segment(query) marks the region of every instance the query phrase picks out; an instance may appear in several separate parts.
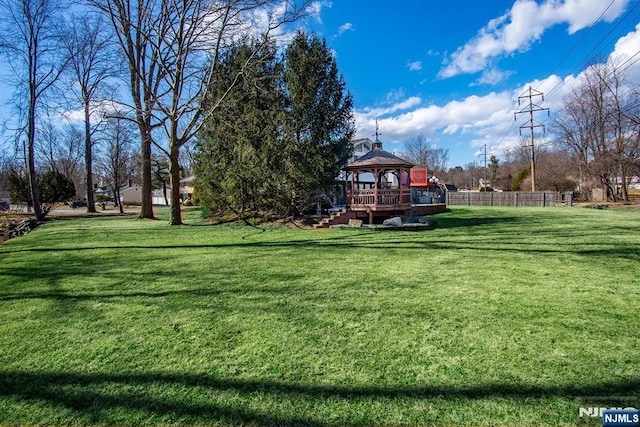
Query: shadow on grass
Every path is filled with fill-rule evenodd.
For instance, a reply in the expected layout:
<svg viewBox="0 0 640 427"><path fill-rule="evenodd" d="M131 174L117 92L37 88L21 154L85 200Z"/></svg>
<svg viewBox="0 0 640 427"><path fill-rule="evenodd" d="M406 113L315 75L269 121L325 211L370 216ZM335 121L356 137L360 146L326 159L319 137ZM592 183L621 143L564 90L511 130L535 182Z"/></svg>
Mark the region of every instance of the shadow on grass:
<svg viewBox="0 0 640 427"><path fill-rule="evenodd" d="M527 218L522 216L499 216L493 217L483 216L465 217L443 216L434 216L438 228L443 229L473 227L494 225L496 224L503 225L511 223L521 223L527 220Z"/></svg>
<svg viewBox="0 0 640 427"><path fill-rule="evenodd" d="M587 256L612 256L640 260L640 245L623 243L613 244L595 242L574 244L569 241L548 245L540 243L528 243L522 239L511 241L496 240L494 235L480 240L464 242L458 239L411 238L401 239L369 239L365 237L371 233L367 231L356 236L336 236L331 238L277 241L248 241L194 244L176 244L170 243L159 245L122 245L84 246L61 248L52 248L36 247L4 250L3 254L20 253L79 252L102 250L146 250L150 251L161 250L178 250L191 249L195 250L244 248L251 249L270 248L301 249L348 250L359 248L373 249L382 251L390 249L424 249L495 251L534 253L563 253ZM415 232L404 232L409 234L409 237L415 236ZM152 259L151 251L144 255ZM403 232L393 232L396 237Z"/></svg>
<svg viewBox="0 0 640 427"><path fill-rule="evenodd" d="M520 401L555 398L578 399L582 396L634 395L640 388L640 377L620 382L605 382L589 386L535 386L499 383L482 385L430 387L426 386L376 387L337 385L309 385L267 380L242 380L216 377L209 375L153 373L145 374L128 373L112 374L25 372L0 372L0 396L9 397L27 409L30 402L46 403L54 408L65 411L91 424L123 423L123 411L147 418L152 422L189 424L278 425L299 425L320 426L329 424L308 411L319 403L329 407L338 403L342 408L363 399L367 402L381 400L383 404L390 404L389 400L419 400L440 399L469 400L494 398ZM292 415L286 410L268 408L274 406L289 409L299 404L298 415ZM343 421L339 424L360 424L363 420ZM224 395L234 395L233 401L225 401ZM266 402L264 409L250 409ZM276 403L286 403L280 407Z"/></svg>

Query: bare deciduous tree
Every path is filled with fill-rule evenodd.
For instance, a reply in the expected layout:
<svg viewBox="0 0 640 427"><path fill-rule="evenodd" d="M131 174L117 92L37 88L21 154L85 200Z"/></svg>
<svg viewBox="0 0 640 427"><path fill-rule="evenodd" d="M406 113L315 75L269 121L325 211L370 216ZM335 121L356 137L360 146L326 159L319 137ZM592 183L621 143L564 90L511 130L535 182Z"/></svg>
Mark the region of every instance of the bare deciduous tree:
<svg viewBox="0 0 640 427"><path fill-rule="evenodd" d="M111 189L115 202L119 207L120 213L124 213L122 204L120 201L120 189L134 173L136 158L134 154L134 132L132 128L133 122L122 119L110 118L105 122L103 136L104 140L100 145L100 150L97 154L97 164L100 174Z"/></svg>
<svg viewBox="0 0 640 427"><path fill-rule="evenodd" d="M417 166L427 168L435 174L440 174L446 170L446 166L449 157L449 153L448 149L434 146L425 136L420 134L414 139L406 143L404 155L406 158Z"/></svg>
<svg viewBox="0 0 640 427"><path fill-rule="evenodd" d="M102 21L94 15L72 16L69 27L69 31L65 33L63 41L69 60L69 69L71 73L73 91L77 102L83 110L84 132L84 147L87 208L88 212L96 212L93 188L93 135L96 129L92 124L92 120L101 108L97 98L106 92L108 80L117 74L119 68L110 47L110 32L106 31Z"/></svg>
<svg viewBox="0 0 640 427"><path fill-rule="evenodd" d="M616 201L620 198L628 201L627 185L640 157L639 134L637 119L633 112L638 104L638 92L626 85L624 69L620 68L613 59L606 62L592 65L583 73L581 85L571 94L565 98L562 113L555 119L554 126L558 141L579 160L580 168L580 181L582 186L586 176L596 177L606 190L608 199Z"/></svg>
<svg viewBox="0 0 640 427"><path fill-rule="evenodd" d="M307 0L300 6L293 0L230 0L224 1L186 0L92 0L90 1L107 15L117 33L118 40L129 66L131 91L142 142L143 188L142 217L153 217L151 202L151 148L154 128L163 127L163 140L168 147L166 151L170 161L172 214L171 225L181 224L179 185L180 175L180 149L198 133L204 121L221 103L209 100L207 110L202 109L202 100L207 98L220 53L241 34L248 32L252 13L263 12L270 17L263 31L268 32L285 23L298 18L306 9Z"/></svg>
<svg viewBox="0 0 640 427"><path fill-rule="evenodd" d="M82 134L78 128L72 125L67 125L61 129L56 127L50 121L44 123L40 126L36 143L36 162L46 170L56 170L73 182L75 187L79 194L84 185L84 174L82 170L83 162L83 138Z"/></svg>
<svg viewBox="0 0 640 427"><path fill-rule="evenodd" d="M162 5L163 1L149 0L89 0L90 4L98 8L114 30L119 47L128 69L129 89L132 101L131 108L139 131L140 137L142 176L142 202L140 214L140 218L153 218L151 168L152 131L154 127L158 125L158 121L154 121L155 93L159 91L160 70L158 64L157 52L152 49L151 40L154 36L154 23L160 19Z"/></svg>
<svg viewBox="0 0 640 427"><path fill-rule="evenodd" d="M405 144L405 148L404 157L419 167L427 168L431 165L429 163L430 158L429 153L431 149L431 145L424 135L420 134L410 141Z"/></svg>
<svg viewBox="0 0 640 427"><path fill-rule="evenodd" d="M23 128L26 138L27 166L30 190L35 216L38 221L43 220L45 215L40 202L37 185L35 157L35 146L37 126L37 113L44 96L58 80L66 65L66 61L60 54L60 30L58 18L65 5L65 0L0 0L0 6L4 23L2 27L0 46L7 59L11 72L15 76L16 92L15 101L19 110L25 112Z"/></svg>

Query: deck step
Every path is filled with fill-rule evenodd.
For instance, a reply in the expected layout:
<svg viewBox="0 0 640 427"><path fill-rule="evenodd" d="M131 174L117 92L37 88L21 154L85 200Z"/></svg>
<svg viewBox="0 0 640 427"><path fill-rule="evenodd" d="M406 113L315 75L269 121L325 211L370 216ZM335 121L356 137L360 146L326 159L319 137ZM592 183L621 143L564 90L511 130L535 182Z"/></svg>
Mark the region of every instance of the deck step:
<svg viewBox="0 0 640 427"><path fill-rule="evenodd" d="M329 228L334 225L343 224L348 224L349 220L357 218L355 212L348 211L347 209L344 209L323 219L319 223L314 225L314 228L318 229L321 228Z"/></svg>

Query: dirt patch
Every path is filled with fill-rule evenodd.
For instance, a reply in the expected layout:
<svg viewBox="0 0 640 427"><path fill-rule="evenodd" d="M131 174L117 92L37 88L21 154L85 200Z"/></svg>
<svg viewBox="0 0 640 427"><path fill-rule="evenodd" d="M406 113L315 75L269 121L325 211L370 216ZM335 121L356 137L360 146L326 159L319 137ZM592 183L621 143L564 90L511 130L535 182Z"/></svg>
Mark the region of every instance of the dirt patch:
<svg viewBox="0 0 640 427"><path fill-rule="evenodd" d="M596 209L627 209L640 208L640 201L635 200L628 202L600 202L596 203L592 202L583 202L575 203L572 205L579 207L591 208Z"/></svg>

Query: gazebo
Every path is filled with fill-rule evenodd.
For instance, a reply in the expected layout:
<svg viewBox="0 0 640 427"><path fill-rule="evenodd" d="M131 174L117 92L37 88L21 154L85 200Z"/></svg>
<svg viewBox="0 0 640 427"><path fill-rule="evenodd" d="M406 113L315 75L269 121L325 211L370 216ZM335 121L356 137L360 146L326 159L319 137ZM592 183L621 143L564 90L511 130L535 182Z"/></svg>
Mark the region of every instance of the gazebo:
<svg viewBox="0 0 640 427"><path fill-rule="evenodd" d="M410 177L410 170L414 165L410 162L394 155L382 149L382 144L376 136L372 150L351 163L344 169L346 173L346 193L349 210L355 212L357 216L368 217L368 222L372 225L375 217L382 218L387 218L398 215L404 215L407 210L411 208Z"/></svg>

